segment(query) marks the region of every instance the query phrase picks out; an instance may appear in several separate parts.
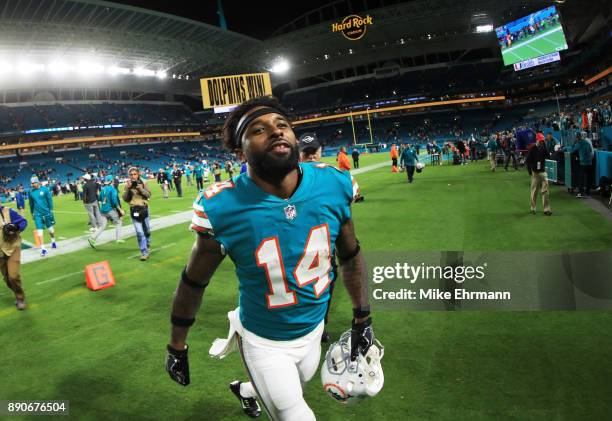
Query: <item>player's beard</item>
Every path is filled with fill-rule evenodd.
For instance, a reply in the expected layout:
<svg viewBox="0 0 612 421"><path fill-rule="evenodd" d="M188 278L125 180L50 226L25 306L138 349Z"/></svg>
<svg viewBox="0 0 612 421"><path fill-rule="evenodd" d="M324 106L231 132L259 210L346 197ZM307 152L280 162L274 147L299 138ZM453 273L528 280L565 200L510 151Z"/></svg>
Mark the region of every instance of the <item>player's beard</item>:
<svg viewBox="0 0 612 421"><path fill-rule="evenodd" d="M299 150L297 145L290 145L291 150L288 156L282 157L278 157L267 151L259 152L251 154L247 159L247 161L252 170L262 179L267 182L275 185L279 185L285 176L298 166L299 156Z"/></svg>

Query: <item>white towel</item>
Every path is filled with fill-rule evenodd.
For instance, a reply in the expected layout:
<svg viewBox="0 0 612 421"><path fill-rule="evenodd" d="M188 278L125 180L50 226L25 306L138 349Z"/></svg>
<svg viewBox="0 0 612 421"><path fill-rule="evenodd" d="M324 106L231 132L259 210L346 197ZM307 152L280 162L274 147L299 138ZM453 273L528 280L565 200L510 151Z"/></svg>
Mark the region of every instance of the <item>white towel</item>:
<svg viewBox="0 0 612 421"><path fill-rule="evenodd" d="M227 339L219 338L215 339L209 351L209 355L214 358L222 359L233 352L237 349L236 335L241 333L242 329L242 326L239 319L239 310L237 307L235 310L228 312L228 317L230 324Z"/></svg>

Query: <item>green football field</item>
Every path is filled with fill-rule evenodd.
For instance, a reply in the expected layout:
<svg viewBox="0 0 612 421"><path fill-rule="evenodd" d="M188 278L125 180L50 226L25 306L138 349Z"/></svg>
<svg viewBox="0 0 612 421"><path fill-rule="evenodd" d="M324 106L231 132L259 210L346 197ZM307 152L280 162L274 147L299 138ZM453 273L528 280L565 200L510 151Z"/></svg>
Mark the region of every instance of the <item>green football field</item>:
<svg viewBox="0 0 612 421"><path fill-rule="evenodd" d="M194 239L183 224L153 232L153 253L146 263L129 257L138 252L134 237L121 245L109 244L24 265L21 272L29 306L25 312L16 311L9 289L0 289L0 327L4 363L0 367L0 400L70 400L70 415L77 420L246 420L228 387L229 381L246 376L238 353L220 361L209 358L207 352L214 338L227 336L227 312L237 306L237 282L230 259L224 261L206 291L204 303L189 337L192 385L184 388L171 381L163 369L172 295ZM612 411L612 328L612 311L546 312L470 312L380 311L373 315L375 334L386 347L383 362L385 386L379 395L356 406L341 406L323 393L318 375L306 386L305 397L319 420L371 419L390 420L608 419ZM403 173L391 173L387 166L356 176L366 200L353 206L353 216L363 251L425 251L458 250L512 251L551 250L563 251L612 250L612 223L556 186L550 191L554 216L529 215L529 178L525 171L491 173L485 161L463 166L426 167L409 186ZM86 214L57 213L61 210L83 211L69 196L56 200L57 230L68 237L81 234L86 227ZM93 293L86 288L81 270L87 263L108 259L113 271L117 286ZM335 339L350 326L351 312L347 294L340 285L335 291L328 330ZM192 198L162 200L158 189L151 212L158 216L188 209ZM388 160L388 154L362 156L361 166Z"/></svg>
<svg viewBox="0 0 612 421"><path fill-rule="evenodd" d="M505 65L509 65L532 58L537 57L554 52L567 49L567 43L565 39L561 25L557 25L543 33L514 44L510 47L502 50L503 61Z"/></svg>

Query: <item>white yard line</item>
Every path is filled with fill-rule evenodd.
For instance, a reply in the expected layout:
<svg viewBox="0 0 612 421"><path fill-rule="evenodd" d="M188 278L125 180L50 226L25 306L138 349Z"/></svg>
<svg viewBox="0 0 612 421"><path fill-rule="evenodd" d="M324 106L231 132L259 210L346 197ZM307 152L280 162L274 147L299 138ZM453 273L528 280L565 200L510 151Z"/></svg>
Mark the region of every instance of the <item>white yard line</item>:
<svg viewBox="0 0 612 421"><path fill-rule="evenodd" d="M36 285L40 285L43 284L60 280L71 277L78 274L84 273L84 270L80 270L82 271L75 272L57 277L36 283Z"/></svg>
<svg viewBox="0 0 612 421"><path fill-rule="evenodd" d="M545 54L545 53L534 47L530 45L527 45L527 47L533 50L541 56Z"/></svg>
<svg viewBox="0 0 612 421"><path fill-rule="evenodd" d="M385 162L374 164L361 168L351 170L350 172L352 175L356 175L374 170L380 168L387 166L391 167L391 162L389 162L385 161Z"/></svg>
<svg viewBox="0 0 612 421"><path fill-rule="evenodd" d="M166 244L166 245L151 249L150 248L150 252L158 251L166 248L170 247L176 243L174 242ZM127 257L127 259L132 259L138 257L139 257L142 255L139 253Z"/></svg>

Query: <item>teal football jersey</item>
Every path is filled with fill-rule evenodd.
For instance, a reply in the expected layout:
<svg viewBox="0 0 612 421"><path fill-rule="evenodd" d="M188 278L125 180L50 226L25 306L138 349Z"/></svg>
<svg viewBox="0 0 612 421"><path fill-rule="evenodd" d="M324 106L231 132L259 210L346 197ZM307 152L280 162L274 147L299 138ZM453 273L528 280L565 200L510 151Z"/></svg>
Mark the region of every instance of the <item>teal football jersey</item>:
<svg viewBox="0 0 612 421"><path fill-rule="evenodd" d="M331 258L340 228L351 216L350 204L353 198L353 184L350 174L321 163L301 163L302 180L291 198L283 199L265 192L245 173L235 177L230 181L215 184L199 194L195 202L191 228L196 231L209 233L219 242L235 264L239 285L240 320L246 329L264 338L275 340L291 340L307 334L323 320L329 298L329 286L332 281Z"/></svg>
<svg viewBox="0 0 612 421"><path fill-rule="evenodd" d="M34 216L46 216L51 214L53 207L52 195L49 189L45 186L40 185L38 189L32 188L29 194L29 201L31 214Z"/></svg>

